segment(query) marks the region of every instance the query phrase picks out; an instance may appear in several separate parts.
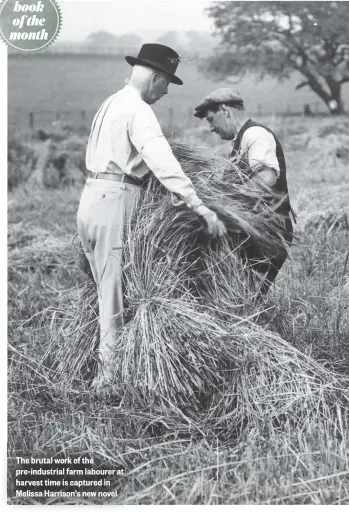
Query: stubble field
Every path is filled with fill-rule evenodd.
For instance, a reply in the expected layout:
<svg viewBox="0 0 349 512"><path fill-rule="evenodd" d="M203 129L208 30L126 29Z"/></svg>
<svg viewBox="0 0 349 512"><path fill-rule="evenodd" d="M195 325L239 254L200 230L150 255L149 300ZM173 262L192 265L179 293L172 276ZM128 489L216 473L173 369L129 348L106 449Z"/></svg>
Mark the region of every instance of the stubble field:
<svg viewBox="0 0 349 512"><path fill-rule="evenodd" d="M298 219L295 229L295 241L288 260L263 306L263 313L252 321L280 337L336 377L342 388L328 382L334 397L330 417L322 410L320 401L313 412L306 409L311 393L303 395L294 390L288 400L297 403L299 414L296 422L286 414L276 426L258 418L246 425L242 434L231 438L198 431L191 424L183 433L183 417L177 424L162 411L150 408L145 415L111 402L98 400L91 393L87 382L78 380L66 386L57 370L57 353L48 352L53 343L68 342L57 337L56 322L73 311L65 298L89 280L78 264L72 241L76 231L76 214L84 180L84 151L87 131L58 126L49 126L54 141L43 186L39 186L36 172L47 143L25 129L13 112L13 127L9 139L9 295L8 410L9 502L16 504L56 503L159 504L349 504L349 472L348 405L345 400L349 373L349 207L348 139L349 125L347 118L314 118L269 116L259 119L269 125L281 139L286 153L290 194ZM51 457L49 456L92 456L97 466L107 468L124 467L125 475L112 479L111 489L119 491L117 498L101 499L19 498L14 491L15 456ZM227 149L203 126L183 123L176 130L179 138L196 146L205 144L217 147L222 155ZM56 92L51 90L47 107L62 108L58 82L63 78L57 71ZM16 105L15 86L19 76L12 75L12 107ZM30 87L38 83L37 78L33 77L25 103L32 109ZM64 81L72 86L71 98L78 97L67 72ZM97 97L89 103L98 102L104 85L100 84ZM270 402L279 400L274 389ZM81 101L75 108L84 108L86 101ZM267 409L260 414L269 416Z"/></svg>
<svg viewBox="0 0 349 512"><path fill-rule="evenodd" d="M68 291L86 281L86 275L79 269L71 242L76 231L76 213L83 182L66 177L66 187L58 180L41 189L23 178L31 174L27 147L35 145L29 135L12 146L14 164L9 167L9 178L14 180L9 196L9 490L12 496L14 456L44 457L58 454L91 456L106 468L125 467L125 475L114 480L111 487L118 490L118 498L92 499L93 503L147 504L348 504L349 473L348 410L337 403L331 423L321 418L321 409L312 421L301 422L297 429L287 417L279 427L265 431L252 423L237 441L193 434L183 435L158 412L149 410L148 417L139 417L117 405L97 400L84 382L75 382L70 388L60 386L60 376L51 369L47 349L52 341L55 319L44 311L59 307ZM346 119L307 119L264 118L282 139L286 152L291 199L299 217L295 229L296 241L290 255L265 305L266 314L259 320L293 346L344 377L349 377L349 274L348 251L349 244L348 207L349 182L347 141L348 123ZM75 162L86 136L70 134L75 142ZM11 503L38 503L35 498L10 497ZM182 132L185 139L200 142L196 130ZM87 500L80 499L64 499L63 503L83 503ZM160 422L164 426L161 435L151 425ZM60 498L50 498L45 503L60 503ZM203 130L200 138L211 139Z"/></svg>

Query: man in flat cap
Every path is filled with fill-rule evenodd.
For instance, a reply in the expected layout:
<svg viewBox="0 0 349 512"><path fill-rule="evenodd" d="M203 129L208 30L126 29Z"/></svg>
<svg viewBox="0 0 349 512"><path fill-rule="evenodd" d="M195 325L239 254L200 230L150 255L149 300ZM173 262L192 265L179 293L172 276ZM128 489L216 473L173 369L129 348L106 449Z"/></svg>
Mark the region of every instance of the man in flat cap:
<svg viewBox="0 0 349 512"><path fill-rule="evenodd" d="M237 91L229 88L220 88L207 95L195 109L194 117L204 118L208 121L211 132L215 132L224 140L233 140L233 146L230 156L247 175L247 186L256 187L266 184L277 192L284 199L276 211L284 218L284 236L287 242L291 243L293 238L293 228L290 216L292 211L289 199L286 175L286 162L281 144L276 136L269 128L250 119L244 108L243 99ZM251 247L245 253L249 266L265 277L260 290L261 295L266 294L270 286L274 281L279 271L286 260L287 256L286 249L280 251L276 257L268 257Z"/></svg>
<svg viewBox="0 0 349 512"><path fill-rule="evenodd" d="M87 146L86 163L89 174L81 198L77 217L78 233L98 289L100 326L99 365L98 373L93 383L93 388L102 393L112 391L112 354L117 338L117 331L123 324L122 254L124 227L131 215L132 208L140 194L140 188L151 170L172 195L174 205L185 204L204 220L209 236L224 236L225 228L214 212L207 208L198 197L191 181L184 173L164 136L151 106L167 93L170 82L182 86L182 81L175 74L179 60L178 54L169 47L158 44L144 44L137 57L126 57L126 61L133 67L132 75L127 85L106 99L94 118Z"/></svg>

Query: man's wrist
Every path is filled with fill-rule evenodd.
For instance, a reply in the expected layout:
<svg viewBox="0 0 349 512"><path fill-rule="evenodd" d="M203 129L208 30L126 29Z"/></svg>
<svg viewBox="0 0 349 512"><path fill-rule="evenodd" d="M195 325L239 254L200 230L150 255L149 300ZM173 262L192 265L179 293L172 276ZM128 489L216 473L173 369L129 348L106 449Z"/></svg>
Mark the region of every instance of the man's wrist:
<svg viewBox="0 0 349 512"><path fill-rule="evenodd" d="M193 210L194 210L199 206L203 204L203 201L195 194L196 195L191 195L186 202L188 207Z"/></svg>

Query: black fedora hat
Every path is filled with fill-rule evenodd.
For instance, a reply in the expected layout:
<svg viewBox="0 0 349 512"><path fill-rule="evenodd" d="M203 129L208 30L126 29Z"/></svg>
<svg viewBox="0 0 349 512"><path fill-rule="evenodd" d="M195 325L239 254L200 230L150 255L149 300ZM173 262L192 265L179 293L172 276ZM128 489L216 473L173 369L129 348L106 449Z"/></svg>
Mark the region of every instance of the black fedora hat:
<svg viewBox="0 0 349 512"><path fill-rule="evenodd" d="M175 74L180 59L177 53L169 47L160 44L150 43L142 45L142 46L137 57L127 56L125 58L128 63L132 66L137 64L142 65L149 66L167 73L172 76L171 82L178 85L182 85L184 83Z"/></svg>

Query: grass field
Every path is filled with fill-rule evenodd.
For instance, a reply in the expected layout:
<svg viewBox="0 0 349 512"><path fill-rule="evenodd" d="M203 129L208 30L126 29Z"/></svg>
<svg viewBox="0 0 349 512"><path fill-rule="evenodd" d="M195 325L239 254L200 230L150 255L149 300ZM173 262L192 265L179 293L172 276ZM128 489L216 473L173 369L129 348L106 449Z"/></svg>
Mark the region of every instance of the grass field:
<svg viewBox="0 0 349 512"><path fill-rule="evenodd" d="M288 417L278 428L270 430L251 425L237 442L222 440L213 436L183 435L158 412L150 410L148 416L140 416L115 405L96 401L83 381L66 388L60 386L60 376L51 371L47 348L52 341L54 320L43 313L52 306L58 309L67 292L88 279L78 266L71 242L76 230L76 217L81 185L39 189L22 179L30 173L22 145L31 144L29 136L21 136L17 146L12 142L15 165L9 169L17 175L9 196L9 356L8 370L9 388L9 492L12 496L14 456L48 457L54 455L94 457L96 463L109 468L124 467L126 474L112 481L112 489L118 489L118 498L106 500L93 499L94 503L117 504L349 504L349 469L348 409L335 402L333 422L322 419L321 410L310 420L300 421L296 427ZM348 209L349 183L347 141L349 127L346 119L293 119L267 118L266 122L276 131L285 145L291 198L298 215L298 222L295 228L296 242L264 308L269 310L257 320L295 347L345 378L349 377L349 248ZM69 73L62 77L57 66L55 79L48 73L56 88L47 93L48 104L61 105L59 91L61 80L69 84ZM207 132L189 129L182 132L182 137L197 144L211 140ZM96 105L107 81L101 78L92 88ZM9 499L12 504L35 504L41 500L17 497ZM152 426L155 421L163 423L164 432L158 436ZM80 108L79 98L75 96L70 103ZM51 504L62 502L58 497L44 501ZM85 503L81 498L63 503ZM103 64L109 71L109 77L114 75L109 65ZM304 404L304 419L309 412ZM32 93L28 86L28 104ZM14 91L10 103L16 103Z"/></svg>
<svg viewBox="0 0 349 512"><path fill-rule="evenodd" d="M66 111L62 119L69 123L81 122L80 111L87 110L86 123L90 122L94 114L106 97L122 87L125 79L130 76L130 67L123 58L82 57L66 56L35 56L18 55L9 57L8 66L8 89L9 121L11 125L28 127L28 112L35 112L38 126L48 126L56 119L55 114L42 111ZM246 108L253 113L259 112L263 115L288 112L301 113L305 103L316 104L320 112L326 112L326 108L315 94L305 88L295 92L295 86L300 80L295 76L281 84L272 79L258 81L249 76L232 85L243 95ZM185 82L182 87L170 85L170 94L153 107L164 127L169 123L169 107L174 109L174 124L178 126L200 126L200 121L192 117L193 109L203 97L217 87L229 86L228 82L214 82L206 78L198 70L198 62L182 62L177 72ZM349 84L343 84L343 99L345 104L349 104Z"/></svg>

